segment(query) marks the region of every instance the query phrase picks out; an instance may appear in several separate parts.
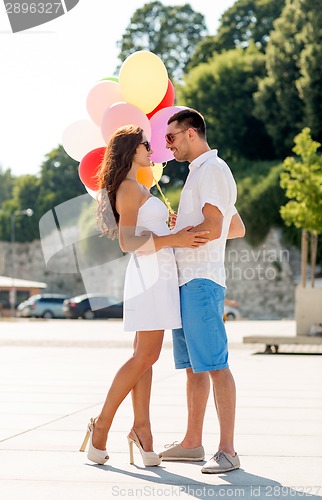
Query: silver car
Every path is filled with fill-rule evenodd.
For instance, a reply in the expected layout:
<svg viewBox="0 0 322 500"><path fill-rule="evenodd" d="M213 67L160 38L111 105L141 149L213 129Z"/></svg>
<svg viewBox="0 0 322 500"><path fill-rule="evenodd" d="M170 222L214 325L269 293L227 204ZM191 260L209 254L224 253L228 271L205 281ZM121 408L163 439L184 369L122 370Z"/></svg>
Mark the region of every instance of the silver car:
<svg viewBox="0 0 322 500"><path fill-rule="evenodd" d="M50 318L65 318L65 315L63 311L63 302L69 296L61 294L38 294L30 297L25 301L19 304L17 308L17 316L22 317Z"/></svg>

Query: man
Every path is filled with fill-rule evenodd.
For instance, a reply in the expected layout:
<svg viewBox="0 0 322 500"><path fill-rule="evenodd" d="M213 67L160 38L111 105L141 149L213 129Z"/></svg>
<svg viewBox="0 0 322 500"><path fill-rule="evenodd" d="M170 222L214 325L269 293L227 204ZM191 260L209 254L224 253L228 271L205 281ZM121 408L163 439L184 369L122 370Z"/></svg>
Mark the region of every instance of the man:
<svg viewBox="0 0 322 500"><path fill-rule="evenodd" d="M227 339L223 318L224 314L224 299L226 290L224 260L226 240L231 238L244 237L245 227L235 207L237 193L235 180L227 164L217 156L217 150L211 150L207 142L205 121L200 113L192 109L184 109L172 116L168 121L166 138L167 146L172 151L176 161L189 161L189 174L182 190L175 227L175 232L189 225L194 225L193 231L208 230L209 243L196 249L181 248L175 250L179 276L182 323L183 327L173 331L173 344L175 364L176 369L186 369L188 418L186 433L181 443L175 444L159 454L166 461L204 461L204 449L202 445L202 429L209 392L211 379L220 429L220 440L217 453L200 469L204 473L223 473L240 467L239 458L234 448L234 432L236 393L234 379L229 369Z"/></svg>

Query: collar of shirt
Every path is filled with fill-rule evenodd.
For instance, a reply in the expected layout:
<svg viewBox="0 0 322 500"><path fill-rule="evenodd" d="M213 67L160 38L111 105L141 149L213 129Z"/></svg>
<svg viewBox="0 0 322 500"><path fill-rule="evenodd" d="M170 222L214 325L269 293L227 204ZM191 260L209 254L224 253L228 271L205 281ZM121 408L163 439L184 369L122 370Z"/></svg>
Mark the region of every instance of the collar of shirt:
<svg viewBox="0 0 322 500"><path fill-rule="evenodd" d="M198 168L204 164L208 159L213 158L217 158L218 150L216 149L205 152L193 160L189 165L190 172Z"/></svg>

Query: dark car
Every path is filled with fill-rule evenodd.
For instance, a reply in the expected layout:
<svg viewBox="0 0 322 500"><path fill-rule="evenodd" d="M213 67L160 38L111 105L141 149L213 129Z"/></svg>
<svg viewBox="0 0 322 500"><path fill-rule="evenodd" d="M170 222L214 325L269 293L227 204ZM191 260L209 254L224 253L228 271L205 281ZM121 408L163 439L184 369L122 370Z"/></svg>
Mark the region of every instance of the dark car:
<svg viewBox="0 0 322 500"><path fill-rule="evenodd" d="M48 294L40 294L34 295L30 297L25 301L19 304L16 312L17 316L22 317L51 318L65 318L65 315L63 311L63 302L69 296L61 294Z"/></svg>
<svg viewBox="0 0 322 500"><path fill-rule="evenodd" d="M73 319L81 318L85 319L106 318L123 318L123 304L112 297L92 294L83 294L65 300L63 306L63 310L66 318Z"/></svg>

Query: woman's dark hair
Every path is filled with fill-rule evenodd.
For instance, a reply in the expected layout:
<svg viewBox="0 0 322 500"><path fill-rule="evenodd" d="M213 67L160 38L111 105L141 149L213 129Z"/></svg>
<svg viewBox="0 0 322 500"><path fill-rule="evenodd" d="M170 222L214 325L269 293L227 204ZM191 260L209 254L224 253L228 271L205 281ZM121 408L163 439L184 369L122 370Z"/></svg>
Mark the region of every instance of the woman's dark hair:
<svg viewBox="0 0 322 500"><path fill-rule="evenodd" d="M126 177L131 168L133 159L136 153L137 148L142 141L143 135L143 129L134 125L129 125L117 129L111 137L106 148L104 157L98 175L98 180L99 192L97 198L97 226L100 231L102 236L106 235L113 239L117 238L118 232L119 215L116 209L116 195L120 185Z"/></svg>
<svg viewBox="0 0 322 500"><path fill-rule="evenodd" d="M204 118L201 113L191 108L187 108L180 111L171 116L167 123L169 124L173 122L177 121L178 125L183 128L194 128L197 132L199 136L206 139L206 124Z"/></svg>

